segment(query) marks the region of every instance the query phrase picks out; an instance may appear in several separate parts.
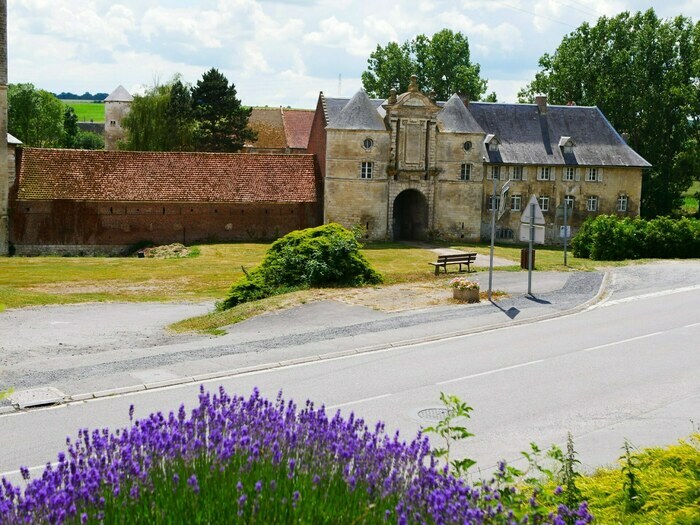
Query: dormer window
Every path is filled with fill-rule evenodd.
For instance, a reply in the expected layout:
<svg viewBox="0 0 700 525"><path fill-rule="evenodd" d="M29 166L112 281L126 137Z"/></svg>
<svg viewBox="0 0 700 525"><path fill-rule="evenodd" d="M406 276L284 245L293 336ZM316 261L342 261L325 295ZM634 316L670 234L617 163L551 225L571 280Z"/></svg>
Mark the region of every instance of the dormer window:
<svg viewBox="0 0 700 525"><path fill-rule="evenodd" d="M568 155L573 154L573 148L575 144L571 138L567 136L562 136L559 141L559 146L562 150L563 154Z"/></svg>
<svg viewBox="0 0 700 525"><path fill-rule="evenodd" d="M363 148L366 150L370 150L372 149L374 145L374 141L370 138L365 138L363 142Z"/></svg>
<svg viewBox="0 0 700 525"><path fill-rule="evenodd" d="M493 134L489 134L484 138L484 143L487 151L491 152L495 152L499 151L499 146L500 142L497 137Z"/></svg>

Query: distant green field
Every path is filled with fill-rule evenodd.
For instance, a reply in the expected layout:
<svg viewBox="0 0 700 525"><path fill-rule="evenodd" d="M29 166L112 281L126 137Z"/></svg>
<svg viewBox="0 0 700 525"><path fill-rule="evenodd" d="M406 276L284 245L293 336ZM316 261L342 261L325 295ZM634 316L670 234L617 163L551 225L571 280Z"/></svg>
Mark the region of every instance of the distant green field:
<svg viewBox="0 0 700 525"><path fill-rule="evenodd" d="M101 123L104 122L104 103L95 103L87 101L64 100L62 101L65 105L73 107L78 117L78 120L82 122L97 122Z"/></svg>

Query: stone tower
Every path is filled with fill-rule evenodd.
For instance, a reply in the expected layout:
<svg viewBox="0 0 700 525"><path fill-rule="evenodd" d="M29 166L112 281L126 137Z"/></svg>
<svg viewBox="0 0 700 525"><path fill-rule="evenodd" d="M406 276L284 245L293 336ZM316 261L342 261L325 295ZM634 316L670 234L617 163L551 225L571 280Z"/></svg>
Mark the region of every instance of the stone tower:
<svg viewBox="0 0 700 525"><path fill-rule="evenodd" d="M119 85L105 100L105 131L104 135L105 141L105 150L117 150L119 141L125 139L125 131L121 124L123 119L129 113L133 98L123 86Z"/></svg>
<svg viewBox="0 0 700 525"><path fill-rule="evenodd" d="M8 81L7 52L7 0L0 0L0 255L7 255L9 248L9 230L8 219L9 197L9 179L7 137L7 115L8 105L7 101Z"/></svg>

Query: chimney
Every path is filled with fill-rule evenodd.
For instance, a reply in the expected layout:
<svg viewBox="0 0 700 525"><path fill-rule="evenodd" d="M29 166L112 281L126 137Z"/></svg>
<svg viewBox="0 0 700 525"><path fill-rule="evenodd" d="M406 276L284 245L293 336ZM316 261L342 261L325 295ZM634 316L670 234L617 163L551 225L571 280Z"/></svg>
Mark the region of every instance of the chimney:
<svg viewBox="0 0 700 525"><path fill-rule="evenodd" d="M628 132L623 132L621 135L622 138L625 143L629 143L629 140L630 136Z"/></svg>
<svg viewBox="0 0 700 525"><path fill-rule="evenodd" d="M468 108L470 102L469 95L465 93L458 93L459 98L461 99L464 105Z"/></svg>
<svg viewBox="0 0 700 525"><path fill-rule="evenodd" d="M535 101L537 105L540 115L546 115L547 111L547 95L538 95L535 97Z"/></svg>

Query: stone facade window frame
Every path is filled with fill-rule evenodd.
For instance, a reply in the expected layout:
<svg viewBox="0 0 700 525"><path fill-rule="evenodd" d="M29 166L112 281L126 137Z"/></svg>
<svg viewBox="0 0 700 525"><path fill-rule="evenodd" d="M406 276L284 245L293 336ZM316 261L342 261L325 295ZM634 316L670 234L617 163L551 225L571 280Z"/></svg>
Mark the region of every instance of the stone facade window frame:
<svg viewBox="0 0 700 525"><path fill-rule="evenodd" d="M516 181L522 181L523 179L523 166L513 166L512 169L512 173L510 179Z"/></svg>
<svg viewBox="0 0 700 525"><path fill-rule="evenodd" d="M599 199L597 195L589 195L586 200L586 210L589 212L597 212L599 207Z"/></svg>
<svg viewBox="0 0 700 525"><path fill-rule="evenodd" d="M374 162L370 161L362 161L360 167L360 175L361 179L372 179L373 175L373 168Z"/></svg>
<svg viewBox="0 0 700 525"><path fill-rule="evenodd" d="M568 210L572 210L574 209L576 200L574 195L565 195L564 198L564 202L566 202L566 205Z"/></svg>
<svg viewBox="0 0 700 525"><path fill-rule="evenodd" d="M565 181L570 182L575 181L576 175L576 168L574 167L568 166L564 168L563 173L562 180Z"/></svg>
<svg viewBox="0 0 700 525"><path fill-rule="evenodd" d="M501 165L491 165L491 169L487 171L487 180L492 180L495 178L496 180L500 180Z"/></svg>
<svg viewBox="0 0 700 525"><path fill-rule="evenodd" d="M522 209L522 195L520 194L513 194L511 197L510 207L511 211L521 211Z"/></svg>
<svg viewBox="0 0 700 525"><path fill-rule="evenodd" d="M540 181L548 181L553 180L552 175L552 170L551 166L540 166L540 167L537 173L537 180Z"/></svg>
<svg viewBox="0 0 700 525"><path fill-rule="evenodd" d="M363 140L362 145L363 149L367 151L371 150L374 146L374 141L372 138L368 137Z"/></svg>
<svg viewBox="0 0 700 525"><path fill-rule="evenodd" d="M489 195L487 201L488 202L487 209L490 212L494 210L494 199L495 201L495 209L498 210L500 206L500 196L498 195L494 197L493 195Z"/></svg>
<svg viewBox="0 0 700 525"><path fill-rule="evenodd" d="M466 181L472 180L471 179L471 171L472 166L471 163L462 163L460 167L460 171L459 180Z"/></svg>
<svg viewBox="0 0 700 525"><path fill-rule="evenodd" d="M472 149L472 142L468 140L463 143L463 148L466 153Z"/></svg>
<svg viewBox="0 0 700 525"><path fill-rule="evenodd" d="M616 206L617 212L628 212L629 210L629 196L625 194L620 194L617 198Z"/></svg>
<svg viewBox="0 0 700 525"><path fill-rule="evenodd" d="M588 167L586 174L586 182L599 182L602 180L602 176L600 168L596 167Z"/></svg>
<svg viewBox="0 0 700 525"><path fill-rule="evenodd" d="M549 196L543 195L538 198L538 202L543 213L544 212L548 212L550 208L550 198Z"/></svg>

